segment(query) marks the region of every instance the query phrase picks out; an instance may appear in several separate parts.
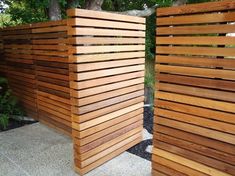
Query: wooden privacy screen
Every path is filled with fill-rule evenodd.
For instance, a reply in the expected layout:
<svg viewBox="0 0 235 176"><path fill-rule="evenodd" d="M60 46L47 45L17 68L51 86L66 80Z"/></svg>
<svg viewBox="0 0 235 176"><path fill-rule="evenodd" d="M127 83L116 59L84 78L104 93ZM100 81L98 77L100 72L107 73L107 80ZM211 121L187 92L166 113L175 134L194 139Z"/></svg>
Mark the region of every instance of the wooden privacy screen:
<svg viewBox="0 0 235 176"><path fill-rule="evenodd" d="M36 85L35 68L34 61L32 56L31 25L22 25L24 26L4 28L2 33L3 37L4 47L4 57L7 63L7 76L9 83L9 85L12 90L14 95L19 98L21 103L28 115L36 119L37 119L36 93Z"/></svg>
<svg viewBox="0 0 235 176"><path fill-rule="evenodd" d="M68 135L72 135L74 140L75 165L76 169L80 174L84 174L116 156L138 143L142 140L143 109L144 91L145 34L145 18L133 17L123 15L77 9L68 10L68 15L70 19L52 22L46 22L14 27L4 28L2 33L3 39L4 53L6 61L6 71L10 86L14 94L19 98L27 112L28 115L51 127L59 130ZM4 68L4 62L1 56L0 65L0 69Z"/></svg>
<svg viewBox="0 0 235 176"><path fill-rule="evenodd" d="M69 75L69 70L67 42L67 20L60 20L62 21L37 23L33 24L7 28L4 28L2 34L3 36L5 60L7 61L7 77L9 81L10 88L12 89L14 94L18 97L24 108L29 116L63 132L68 135L71 135L71 113L70 98ZM1 69L4 62L1 62Z"/></svg>
<svg viewBox="0 0 235 176"><path fill-rule="evenodd" d="M167 175L171 176L175 175L206 176L210 175L215 176L230 176L235 175L235 47L235 37L229 37L228 33L235 33L235 0L224 1L166 8L161 8L157 10L156 67L157 77L157 89L155 103L154 134L153 165L153 175Z"/></svg>
<svg viewBox="0 0 235 176"><path fill-rule="evenodd" d="M58 129L71 136L71 114L70 99L69 76L68 51L67 40L67 20L61 20L63 21L48 22L33 24L32 35L33 53L33 57L35 61L37 81L37 94L38 116L41 122Z"/></svg>
<svg viewBox="0 0 235 176"><path fill-rule="evenodd" d="M71 46L69 49L71 97L72 109L72 123L75 155L75 167L77 172L83 174L89 171L123 152L141 141L142 137L144 87L145 28L145 18L127 16L116 14L76 9L68 10L68 16L72 17L68 21L68 28L69 42Z"/></svg>

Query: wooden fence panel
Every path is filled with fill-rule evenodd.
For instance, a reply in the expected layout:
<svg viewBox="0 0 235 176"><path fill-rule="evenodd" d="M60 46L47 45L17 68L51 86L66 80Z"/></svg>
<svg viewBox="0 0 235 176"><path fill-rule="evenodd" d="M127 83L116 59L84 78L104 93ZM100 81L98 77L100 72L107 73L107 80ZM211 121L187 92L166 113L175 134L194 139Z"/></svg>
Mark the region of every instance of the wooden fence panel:
<svg viewBox="0 0 235 176"><path fill-rule="evenodd" d="M34 59L32 56L32 43L31 39L32 35L31 34L32 30L31 29L31 25L21 25L23 26L3 28L4 55L7 66L7 74L9 85L12 90L13 94L18 97L25 110L28 115L35 119L38 119L37 115L36 94L36 81L35 70Z"/></svg>
<svg viewBox="0 0 235 176"><path fill-rule="evenodd" d="M231 0L226 1L205 3L166 8L161 8L157 10L156 51L156 86L154 124L153 155L152 159L153 175L169 175L222 176L235 176L235 51L235 37L227 33L235 33L235 1Z"/></svg>
<svg viewBox="0 0 235 176"><path fill-rule="evenodd" d="M140 142L142 138L143 111L144 89L144 69L145 47L145 18L127 16L103 12L99 12L77 9L68 10L68 15L73 18L68 19L68 28L69 42L71 46L69 49L71 100L72 108L72 122L74 146L75 165L76 171L82 174L86 173L123 152L134 145Z"/></svg>
<svg viewBox="0 0 235 176"><path fill-rule="evenodd" d="M50 126L59 130L68 135L71 135L71 116L70 97L69 74L68 54L67 37L67 20L60 20L62 21L49 22L37 23L32 25L32 45L33 57L35 61L37 82L37 96L38 114L40 121Z"/></svg>

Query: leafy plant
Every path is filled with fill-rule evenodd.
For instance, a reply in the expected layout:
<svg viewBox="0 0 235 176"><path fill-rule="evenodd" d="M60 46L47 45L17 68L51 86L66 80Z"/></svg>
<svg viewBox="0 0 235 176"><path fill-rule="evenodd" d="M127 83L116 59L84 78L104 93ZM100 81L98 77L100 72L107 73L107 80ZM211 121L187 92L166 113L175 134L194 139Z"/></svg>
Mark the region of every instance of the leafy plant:
<svg viewBox="0 0 235 176"><path fill-rule="evenodd" d="M5 129L8 127L10 117L11 118L16 118L14 119L20 120L20 116L24 115L23 114L23 112L20 107L19 107L17 98L11 94L11 90L9 89L8 84L6 79L0 77L0 128Z"/></svg>

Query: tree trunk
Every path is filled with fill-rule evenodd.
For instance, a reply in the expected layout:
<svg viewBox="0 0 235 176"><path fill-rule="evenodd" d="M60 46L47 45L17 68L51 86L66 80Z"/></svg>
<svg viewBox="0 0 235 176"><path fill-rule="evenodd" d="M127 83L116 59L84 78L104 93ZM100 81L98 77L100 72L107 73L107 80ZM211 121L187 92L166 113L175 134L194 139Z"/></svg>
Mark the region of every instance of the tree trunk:
<svg viewBox="0 0 235 176"><path fill-rule="evenodd" d="M124 15L139 16L144 17L149 16L154 13L157 6L157 4L153 6L153 7L142 10L130 10L122 12L114 12L112 13L124 14ZM105 0L86 0L85 7L85 9L100 11L102 11L102 5L104 1Z"/></svg>
<svg viewBox="0 0 235 176"><path fill-rule="evenodd" d="M76 8L80 7L79 0L67 0L67 7L66 8L68 9L72 8Z"/></svg>
<svg viewBox="0 0 235 176"><path fill-rule="evenodd" d="M173 6L177 6L184 5L187 3L187 0L176 0L173 2Z"/></svg>
<svg viewBox="0 0 235 176"><path fill-rule="evenodd" d="M86 0L85 5L85 9L94 10L98 11L102 11L102 7L101 9L104 0Z"/></svg>
<svg viewBox="0 0 235 176"><path fill-rule="evenodd" d="M49 3L49 19L52 21L60 20L62 19L61 16L61 10L59 2L59 0L50 0Z"/></svg>
<svg viewBox="0 0 235 176"><path fill-rule="evenodd" d="M130 10L122 12L117 12L117 13L125 15L137 16L142 17L147 17L153 14L154 12L155 14L155 11L158 5L157 4L153 6L154 7L143 9L145 10Z"/></svg>

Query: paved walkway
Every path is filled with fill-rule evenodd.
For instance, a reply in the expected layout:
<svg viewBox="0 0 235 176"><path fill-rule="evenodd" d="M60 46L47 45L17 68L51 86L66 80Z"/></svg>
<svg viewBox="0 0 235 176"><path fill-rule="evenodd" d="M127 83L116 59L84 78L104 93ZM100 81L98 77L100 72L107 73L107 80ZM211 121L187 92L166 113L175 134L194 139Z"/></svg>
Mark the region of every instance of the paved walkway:
<svg viewBox="0 0 235 176"><path fill-rule="evenodd" d="M12 130L0 133L0 176L77 176L73 170L73 158L72 143L71 139L52 130L39 123L26 126ZM150 176L151 168L151 162L134 155L126 152L87 174L86 176Z"/></svg>

